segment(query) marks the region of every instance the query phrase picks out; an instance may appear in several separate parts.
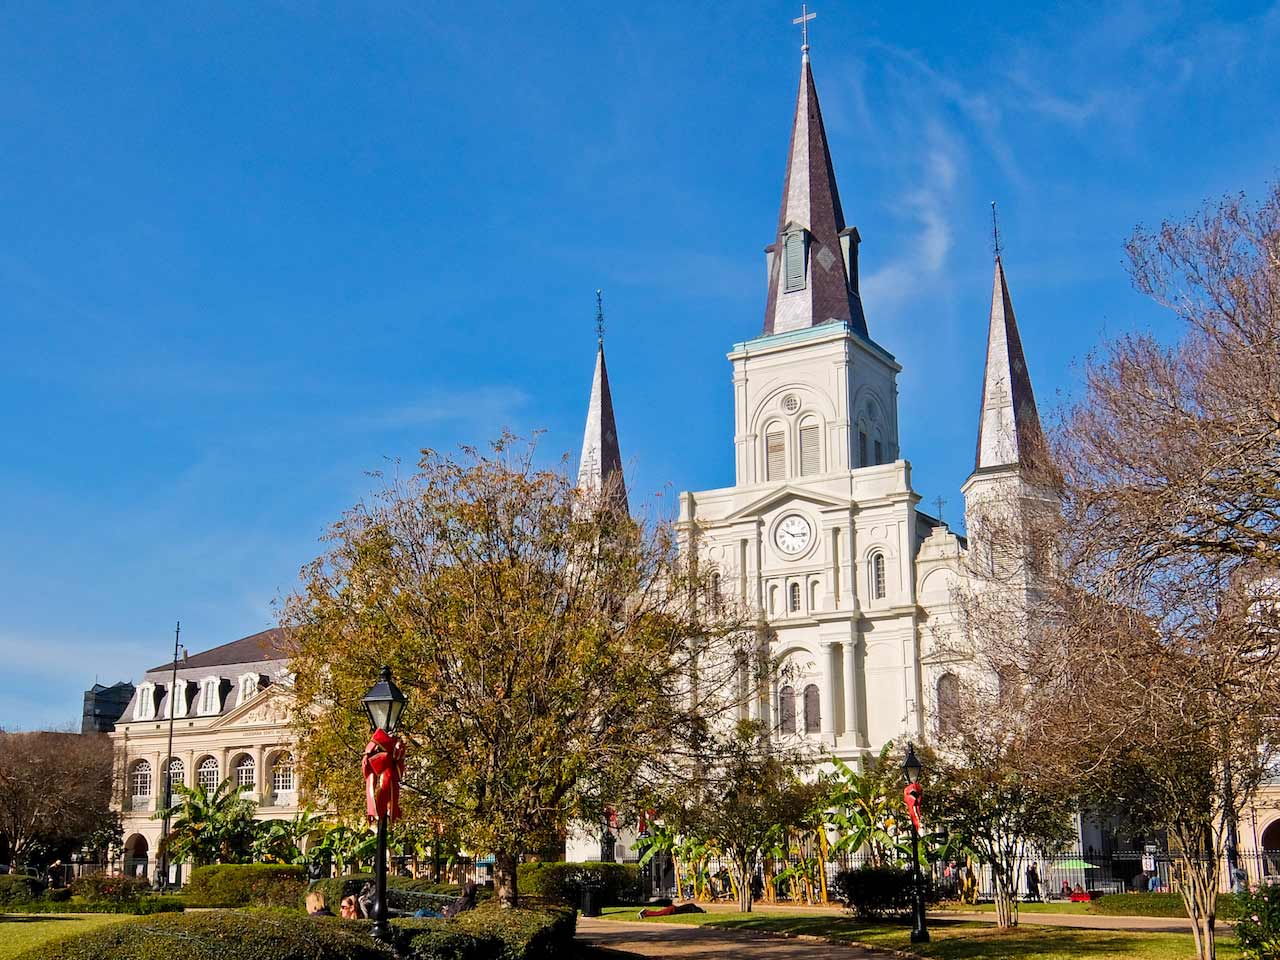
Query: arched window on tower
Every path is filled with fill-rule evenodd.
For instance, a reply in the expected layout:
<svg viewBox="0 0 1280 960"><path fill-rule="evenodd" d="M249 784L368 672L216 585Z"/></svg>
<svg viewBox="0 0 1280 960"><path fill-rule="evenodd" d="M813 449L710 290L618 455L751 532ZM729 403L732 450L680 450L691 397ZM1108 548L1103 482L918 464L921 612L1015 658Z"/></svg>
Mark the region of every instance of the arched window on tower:
<svg viewBox="0 0 1280 960"><path fill-rule="evenodd" d="M780 425L774 424L767 429L765 438L766 468L766 479L770 481L786 479L786 472L785 433Z"/></svg>
<svg viewBox="0 0 1280 960"><path fill-rule="evenodd" d="M799 582L793 582L789 585L788 592L788 608L789 612L799 612L801 609L801 588Z"/></svg>
<svg viewBox="0 0 1280 960"><path fill-rule="evenodd" d="M721 575L718 571L712 573L709 589L710 593L709 598L709 604L713 613L720 613L722 606L722 582Z"/></svg>
<svg viewBox="0 0 1280 960"><path fill-rule="evenodd" d="M800 476L813 476L821 473L820 441L820 430L817 420L812 417L807 417L799 424Z"/></svg>
<svg viewBox="0 0 1280 960"><path fill-rule="evenodd" d="M873 553L869 561L868 573L871 595L873 599L884 599L886 595L886 571L884 554L878 551Z"/></svg>
<svg viewBox="0 0 1280 960"><path fill-rule="evenodd" d="M786 235L784 242L784 292L791 292L804 289L806 285L806 239L804 230L794 230Z"/></svg>
<svg viewBox="0 0 1280 960"><path fill-rule="evenodd" d="M951 673L944 673L936 683L937 734L941 737L946 737L956 732L959 727L960 694L958 677Z"/></svg>
<svg viewBox="0 0 1280 960"><path fill-rule="evenodd" d="M786 684L779 692L779 729L782 734L793 734L797 733L796 702L794 687Z"/></svg>
<svg viewBox="0 0 1280 960"><path fill-rule="evenodd" d="M806 734L817 733L821 731L820 697L817 685L809 684L803 690L804 729Z"/></svg>

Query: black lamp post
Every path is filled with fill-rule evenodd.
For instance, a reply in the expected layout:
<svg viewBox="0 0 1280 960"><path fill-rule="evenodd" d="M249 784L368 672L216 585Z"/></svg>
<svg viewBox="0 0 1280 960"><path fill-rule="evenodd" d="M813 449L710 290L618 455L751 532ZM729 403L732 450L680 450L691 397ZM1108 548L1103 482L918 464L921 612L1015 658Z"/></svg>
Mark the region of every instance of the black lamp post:
<svg viewBox="0 0 1280 960"><path fill-rule="evenodd" d="M408 699L392 680L390 668L384 665L379 679L361 701L373 730L393 736ZM376 875L376 899L374 915L373 936L385 942L390 942L391 932L388 921L386 890L387 864L387 813L384 809L379 814L377 828Z"/></svg>
<svg viewBox="0 0 1280 960"><path fill-rule="evenodd" d="M913 865L915 888L913 915L913 927L910 938L912 943L929 942L930 937L927 929L924 882L919 862L919 833L914 818L909 818L911 824ZM914 750L914 745L909 742L903 764L903 772L908 785L908 791L913 785L919 792L919 783L923 767ZM917 792L917 799L921 795Z"/></svg>

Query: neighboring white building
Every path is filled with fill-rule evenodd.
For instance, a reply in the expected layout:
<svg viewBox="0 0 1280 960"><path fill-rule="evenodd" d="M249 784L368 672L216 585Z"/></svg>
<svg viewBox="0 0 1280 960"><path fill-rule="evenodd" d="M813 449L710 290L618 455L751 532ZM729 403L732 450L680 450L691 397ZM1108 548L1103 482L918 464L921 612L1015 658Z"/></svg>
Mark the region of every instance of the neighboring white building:
<svg viewBox="0 0 1280 960"><path fill-rule="evenodd" d="M271 629L179 660L174 684L172 664L164 664L147 671L111 735L116 751L119 775L116 805L123 815L125 872L150 876L156 868L162 821L153 816L163 806L165 774L189 787L199 783L210 789L230 776L257 805L258 819L290 819L300 808L293 754L296 739L288 723L292 704L287 659L281 629ZM167 754L170 704L175 706L172 754Z"/></svg>

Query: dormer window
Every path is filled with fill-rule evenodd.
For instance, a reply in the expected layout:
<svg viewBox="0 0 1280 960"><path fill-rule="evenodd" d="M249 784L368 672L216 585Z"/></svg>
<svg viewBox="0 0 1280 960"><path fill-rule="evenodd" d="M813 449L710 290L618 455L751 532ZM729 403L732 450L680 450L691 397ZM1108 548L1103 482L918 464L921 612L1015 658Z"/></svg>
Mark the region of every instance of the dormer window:
<svg viewBox="0 0 1280 960"><path fill-rule="evenodd" d="M154 719L156 714L156 698L157 686L151 682L144 682L138 686L134 715L135 721L142 721Z"/></svg>
<svg viewBox="0 0 1280 960"><path fill-rule="evenodd" d="M197 712L202 716L216 715L221 710L220 693L221 677L208 677L201 682Z"/></svg>
<svg viewBox="0 0 1280 960"><path fill-rule="evenodd" d="M794 230L786 235L784 241L784 292L791 292L804 289L806 285L806 252L807 238L804 230Z"/></svg>
<svg viewBox="0 0 1280 960"><path fill-rule="evenodd" d="M237 706L245 704L258 692L261 679L258 674L251 673L242 675L239 679L238 683Z"/></svg>

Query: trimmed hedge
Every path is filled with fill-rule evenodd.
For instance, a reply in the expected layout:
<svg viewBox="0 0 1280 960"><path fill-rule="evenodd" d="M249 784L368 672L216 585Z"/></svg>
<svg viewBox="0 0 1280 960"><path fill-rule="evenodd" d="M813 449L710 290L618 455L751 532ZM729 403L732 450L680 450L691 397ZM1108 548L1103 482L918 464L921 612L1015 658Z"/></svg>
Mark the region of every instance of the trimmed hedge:
<svg viewBox="0 0 1280 960"><path fill-rule="evenodd" d="M390 909L413 909L427 901L403 897L403 902L398 902L395 891L429 894L439 897L455 898L461 895L462 889L461 885L437 882L422 878L387 876ZM359 893L366 883L374 882L373 874L353 874L315 881L303 889L297 902L305 905L305 897L312 892L319 892L323 894L326 906L336 914L343 897ZM477 891L477 902L485 902L492 898L492 890L481 886ZM434 906L443 906L445 902L439 901Z"/></svg>
<svg viewBox="0 0 1280 960"><path fill-rule="evenodd" d="M193 907L296 906L307 890L305 867L273 864L223 864L197 867L192 871L184 892L188 904Z"/></svg>
<svg viewBox="0 0 1280 960"><path fill-rule="evenodd" d="M433 919L429 920L407 919L394 921L397 945L402 954L414 960L558 960L572 953L576 926L576 911L554 906L531 909L504 910L495 904L486 904L450 920Z"/></svg>
<svg viewBox="0 0 1280 960"><path fill-rule="evenodd" d="M1138 893L1108 894L1090 902L1087 912L1100 915L1186 918L1186 910L1181 893ZM1216 916L1220 919L1238 919L1242 913L1235 894L1225 893L1218 896Z"/></svg>
<svg viewBox="0 0 1280 960"><path fill-rule="evenodd" d="M122 903L135 901L149 894L151 890L150 882L144 878L99 873L82 876L72 882L72 891L74 896L88 901Z"/></svg>
<svg viewBox="0 0 1280 960"><path fill-rule="evenodd" d="M159 917L107 926L93 931L59 938L21 952L14 960L171 960L175 957L192 960L395 960L393 951L370 937L368 923L274 913L258 915L247 912L203 912Z"/></svg>
<svg viewBox="0 0 1280 960"><path fill-rule="evenodd" d="M575 906L580 904L583 886L592 886L599 891L601 906L643 902L644 896L640 868L634 864L591 862L534 862L520 864L517 869L517 879L520 895L544 898L551 901Z"/></svg>
<svg viewBox="0 0 1280 960"><path fill-rule="evenodd" d="M72 899L65 901L54 901L47 898L27 903L0 905L0 913L111 914L145 915L180 912L185 908L183 898L175 896L149 896L125 901Z"/></svg>
<svg viewBox="0 0 1280 960"><path fill-rule="evenodd" d="M19 904L24 904L38 901L44 892L46 885L38 879L24 875L16 874L2 874L0 878L0 905Z"/></svg>

